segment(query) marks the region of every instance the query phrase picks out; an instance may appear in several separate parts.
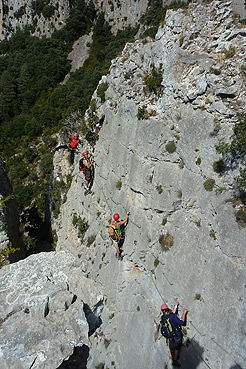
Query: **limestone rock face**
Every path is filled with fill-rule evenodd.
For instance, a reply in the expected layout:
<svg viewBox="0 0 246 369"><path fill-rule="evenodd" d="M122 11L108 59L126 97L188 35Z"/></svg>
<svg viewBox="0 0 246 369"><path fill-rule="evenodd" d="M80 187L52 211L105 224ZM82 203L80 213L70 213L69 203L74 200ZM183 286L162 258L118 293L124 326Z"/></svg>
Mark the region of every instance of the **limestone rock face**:
<svg viewBox="0 0 246 369"><path fill-rule="evenodd" d="M23 260L0 269L0 293L1 297L0 320L1 341L0 346L0 365L1 369L14 368L36 368L40 369L65 368L62 363L69 363L70 356L75 352L79 357L82 368L86 368L86 364L89 353L88 333L95 330L98 325L99 318L102 308L103 299L101 293L91 279L87 278L81 267L70 253L62 252L43 253L31 256Z"/></svg>
<svg viewBox="0 0 246 369"><path fill-rule="evenodd" d="M48 5L54 7L54 15L45 18L42 13L41 15L35 14L34 9L32 5L33 1L31 0L25 0L24 2L20 0L0 0L0 40L10 37L18 28L23 29L27 26L35 26L34 36L42 37L43 36L49 37L55 29L59 29L64 26L65 22L69 15L69 0L50 0Z"/></svg>
<svg viewBox="0 0 246 369"><path fill-rule="evenodd" d="M92 0L97 10L105 12L105 18L112 27L112 32L117 32L117 30L126 28L128 26L135 27L138 23L141 16L146 12L148 4L148 0L106 0L102 1L98 0ZM86 1L89 3L89 0Z"/></svg>
<svg viewBox="0 0 246 369"><path fill-rule="evenodd" d="M49 37L55 29L59 29L63 27L69 15L70 4L70 0L50 0L48 5L54 8L54 14L49 17L44 18L43 14L39 15L35 14L32 0L26 0L25 2L17 0L2 0L0 3L0 40L10 37L16 30L18 28L22 29L28 25L35 27L34 35L40 37L44 36ZM104 1L92 0L98 12L105 12L105 18L112 26L113 32L117 32L117 30L126 28L128 26L135 26L138 22L140 18L146 11L148 3L148 0L124 0L116 1L106 0ZM90 0L85 1L89 4Z"/></svg>
<svg viewBox="0 0 246 369"><path fill-rule="evenodd" d="M232 203L234 195L233 187L234 177L239 174L236 168L221 175L213 171L213 163L221 157L216 152L215 146L221 138L229 139L238 113L243 112L245 105L245 75L241 67L244 62L246 47L244 30L235 24L230 2L213 1L209 4L195 4L185 11L180 10L168 12L165 23L159 30L155 40L148 39L127 44L122 55L113 61L110 72L100 83L108 83L104 103L95 93L93 97L97 104L96 114L103 123L95 149L95 176L91 194L84 195L83 174L78 171L78 162L84 149L91 151L86 145L77 155L71 171L73 180L58 218L52 222L58 237L57 250L68 250L78 257L88 276L104 286L105 306L102 315L102 325L91 338L89 369L103 363L108 368L134 369L171 367L168 349L164 340L156 330L160 317L160 306L165 301L171 308L176 297L180 302L180 316L184 306L189 310L184 336L187 345L182 351L180 360L183 368L227 368L245 367L245 276L245 228L237 222ZM127 210L131 212L123 247L124 255L122 262L115 259L115 245L108 238L107 227L116 211L123 219ZM162 74L162 83L153 93L146 85L146 76L153 76L153 67ZM74 214L89 223L89 229L83 235L74 219ZM66 160L59 151L56 155L57 176L64 176L62 162ZM213 184L209 191L203 186L208 179ZM237 51L228 58L227 50Z"/></svg>

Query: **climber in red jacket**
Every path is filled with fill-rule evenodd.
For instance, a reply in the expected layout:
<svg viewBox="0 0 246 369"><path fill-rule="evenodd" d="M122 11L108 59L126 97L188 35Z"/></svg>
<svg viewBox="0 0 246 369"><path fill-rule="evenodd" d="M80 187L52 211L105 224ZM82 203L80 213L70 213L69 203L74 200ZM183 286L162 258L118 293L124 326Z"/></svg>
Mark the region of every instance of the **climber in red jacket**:
<svg viewBox="0 0 246 369"><path fill-rule="evenodd" d="M69 135L67 136L70 140L70 144L69 145L67 144L60 145L53 150L56 151L62 148L66 148L70 150L70 161L72 165L74 162L74 155L77 148L78 144L82 144L80 145L84 144L80 141L79 136L77 132L76 133L75 131L74 136ZM62 132L63 134L65 133L63 132Z"/></svg>

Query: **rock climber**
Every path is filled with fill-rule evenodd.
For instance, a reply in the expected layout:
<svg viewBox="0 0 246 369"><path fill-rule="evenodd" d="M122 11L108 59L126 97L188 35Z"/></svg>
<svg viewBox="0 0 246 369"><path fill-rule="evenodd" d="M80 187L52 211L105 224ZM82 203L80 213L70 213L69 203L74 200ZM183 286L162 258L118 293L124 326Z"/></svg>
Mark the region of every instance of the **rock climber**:
<svg viewBox="0 0 246 369"><path fill-rule="evenodd" d="M124 220L119 221L119 214L117 213L114 214L113 217L112 223L108 230L109 232L110 237L116 241L117 241L117 250L116 255L117 259L121 260L121 248L123 244L125 236L125 227L127 223L129 214L131 213L127 212Z"/></svg>
<svg viewBox="0 0 246 369"><path fill-rule="evenodd" d="M172 363L174 367L179 367L182 365L178 362L179 356L180 350L181 350L183 334L182 333L181 326L186 325L186 315L188 311L187 309L184 309L181 319L176 315L178 311L178 307L179 303L178 300L175 300L175 305L172 312L165 303L161 306L161 310L163 314L161 318L160 326L161 328L161 333L169 340L168 341L169 347L172 358ZM168 338L167 338L169 336L164 334L166 333L164 326L168 319L171 324L171 333ZM167 323L167 330L169 330Z"/></svg>
<svg viewBox="0 0 246 369"><path fill-rule="evenodd" d="M74 158L75 152L77 148L77 147L80 143L81 145L83 144L79 138L79 136L77 132L76 133L75 131L74 136L68 135L66 136L70 139L70 143L69 145L67 144L60 145L53 150L56 151L62 148L66 148L70 150L70 163L73 164L74 162ZM64 134L64 132L61 133Z"/></svg>
<svg viewBox="0 0 246 369"><path fill-rule="evenodd" d="M83 152L83 157L79 162L79 167L81 171L83 171L85 178L85 183L84 187L87 192L89 191L92 185L93 175L93 164L91 161L91 160L88 155L88 152Z"/></svg>

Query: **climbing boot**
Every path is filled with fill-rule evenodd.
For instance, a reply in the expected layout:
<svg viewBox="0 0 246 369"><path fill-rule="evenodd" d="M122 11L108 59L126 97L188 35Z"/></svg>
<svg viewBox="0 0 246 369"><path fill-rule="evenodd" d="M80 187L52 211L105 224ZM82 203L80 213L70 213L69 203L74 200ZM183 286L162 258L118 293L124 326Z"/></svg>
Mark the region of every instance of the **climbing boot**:
<svg viewBox="0 0 246 369"><path fill-rule="evenodd" d="M181 367L181 365L177 360L173 360L172 363L173 367Z"/></svg>

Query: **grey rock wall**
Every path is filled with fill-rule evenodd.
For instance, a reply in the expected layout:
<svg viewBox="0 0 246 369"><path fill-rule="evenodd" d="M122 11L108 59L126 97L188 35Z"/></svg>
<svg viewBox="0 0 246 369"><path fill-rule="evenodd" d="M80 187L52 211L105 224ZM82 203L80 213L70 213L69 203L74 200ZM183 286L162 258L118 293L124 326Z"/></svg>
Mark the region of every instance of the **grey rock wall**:
<svg viewBox="0 0 246 369"><path fill-rule="evenodd" d="M180 300L181 306L189 309L187 324L184 333L187 346L183 348L180 360L183 368L245 368L245 250L244 246L245 228L237 223L232 202L234 177L238 175L238 169L231 170L221 176L213 171L213 161L220 159L214 148L221 138L229 139L238 113L244 111L245 101L245 77L241 69L245 53L245 30L235 24L230 2L215 1L206 5L194 5L186 11L181 10L168 12L165 23L159 30L155 41L149 39L126 45L122 55L113 61L109 74L101 80L109 85L104 103L94 94L97 104L97 114L103 123L95 150L95 177L92 193L85 196L83 186L83 175L78 172L78 161L84 149L91 150L87 145L77 154L74 167L70 169L74 178L58 219L52 221L58 236L57 250L68 250L79 258L82 267L91 278L104 287L105 304L102 316L102 325L91 338L90 357L88 363L88 369L103 363L109 368L170 368L170 357L165 341L155 330L160 317L160 305L164 302L173 307L175 297ZM108 238L107 229L113 214L118 211L122 219L127 209L131 211L129 223L127 227L123 261L115 259L115 247ZM162 65L162 92L157 95L144 91L144 77L151 73L153 64L157 69ZM73 222L73 214L87 220L89 227L83 240L79 237L79 230ZM63 164L66 159L61 152L55 154L61 177ZM211 177L216 183L212 192L204 190L204 182ZM173 141L176 148L172 153L167 150L166 144ZM227 58L225 49L236 49L233 57ZM139 108L146 110L145 119L138 119Z"/></svg>
<svg viewBox="0 0 246 369"><path fill-rule="evenodd" d="M85 368L89 354L89 341L88 336L90 329L94 330L96 326L100 325L100 316L102 309L103 296L92 280L87 278L80 265L71 254L63 251L58 253L54 252L33 255L19 262L5 267L0 270L0 293L1 297L0 320L1 341L0 346L0 365L1 369L43 368L47 369L58 368L65 368L66 363L71 365L70 356L74 364L77 359L81 368Z"/></svg>
<svg viewBox="0 0 246 369"><path fill-rule="evenodd" d="M41 37L43 36L50 37L55 29L59 29L64 25L67 18L69 14L69 0L50 0L49 5L55 6L55 11L53 16L49 18L45 18L42 14L40 15L35 15L33 9L32 4L32 0L25 0L24 2L19 0L2 0L0 3L0 40L11 37L14 32L18 29L22 29L28 26L33 26L35 23L35 30L33 34L35 36Z"/></svg>

